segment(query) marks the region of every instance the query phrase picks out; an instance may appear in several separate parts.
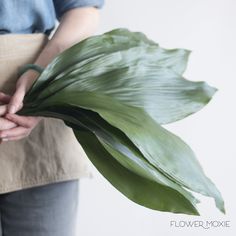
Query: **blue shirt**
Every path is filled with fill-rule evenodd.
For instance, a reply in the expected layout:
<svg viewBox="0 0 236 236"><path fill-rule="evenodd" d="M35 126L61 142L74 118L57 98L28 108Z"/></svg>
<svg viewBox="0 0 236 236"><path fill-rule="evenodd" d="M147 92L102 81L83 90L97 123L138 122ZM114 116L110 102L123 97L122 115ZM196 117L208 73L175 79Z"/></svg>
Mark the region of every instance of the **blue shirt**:
<svg viewBox="0 0 236 236"><path fill-rule="evenodd" d="M44 33L50 35L51 31L55 28L56 19L60 22L60 20L63 14L67 11L71 9L80 7L93 6L101 9L104 4L104 0L0 0L0 34L6 34L13 33L17 34L38 33Z"/></svg>

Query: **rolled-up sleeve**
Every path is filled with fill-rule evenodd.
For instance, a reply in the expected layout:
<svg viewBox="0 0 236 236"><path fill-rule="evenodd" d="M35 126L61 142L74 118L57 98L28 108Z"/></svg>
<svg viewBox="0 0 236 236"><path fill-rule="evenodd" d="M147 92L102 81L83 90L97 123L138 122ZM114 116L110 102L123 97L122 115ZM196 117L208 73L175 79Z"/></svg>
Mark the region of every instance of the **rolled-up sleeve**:
<svg viewBox="0 0 236 236"><path fill-rule="evenodd" d="M100 9L103 7L105 1L103 0L53 0L56 16L58 21L60 21L61 18L64 13L69 10L75 8L85 7L92 6L97 8Z"/></svg>

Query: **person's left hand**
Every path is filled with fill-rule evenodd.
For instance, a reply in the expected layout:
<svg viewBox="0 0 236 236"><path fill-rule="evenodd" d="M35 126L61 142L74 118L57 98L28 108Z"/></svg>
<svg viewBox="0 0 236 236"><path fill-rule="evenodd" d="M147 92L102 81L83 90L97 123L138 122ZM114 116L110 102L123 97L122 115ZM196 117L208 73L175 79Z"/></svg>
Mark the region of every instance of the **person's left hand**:
<svg viewBox="0 0 236 236"><path fill-rule="evenodd" d="M1 100L2 98L6 102L8 96L8 111L4 117L10 121L11 121L17 124L18 126L10 129L2 130L0 132L0 137L2 141L18 140L28 136L34 128L40 121L43 117L37 116L38 117L32 116L23 116L15 114L18 111L23 107L23 100L26 93L32 85L36 76L36 75L29 71L24 74L17 81L15 93L11 96L4 94L7 96L1 96Z"/></svg>
<svg viewBox="0 0 236 236"><path fill-rule="evenodd" d="M38 124L41 119L41 117L26 116L22 116L14 114L9 114L8 112L5 117L9 120L17 124L18 126L14 128L3 130L0 131L0 136L3 142L4 141L18 140L28 136L36 125Z"/></svg>

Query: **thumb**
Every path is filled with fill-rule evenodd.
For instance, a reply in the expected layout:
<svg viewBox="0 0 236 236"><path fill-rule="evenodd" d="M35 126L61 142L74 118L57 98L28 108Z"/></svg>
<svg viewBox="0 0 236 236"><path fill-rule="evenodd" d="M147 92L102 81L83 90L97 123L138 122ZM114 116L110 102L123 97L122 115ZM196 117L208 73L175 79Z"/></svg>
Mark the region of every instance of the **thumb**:
<svg viewBox="0 0 236 236"><path fill-rule="evenodd" d="M3 92L0 92L0 101L1 103L5 103L6 104L7 102L8 104L11 98L11 96Z"/></svg>
<svg viewBox="0 0 236 236"><path fill-rule="evenodd" d="M23 100L25 95L25 88L23 86L19 86L16 90L12 97L11 97L10 101L8 105L8 113L12 113L11 114L15 113L22 108L23 104Z"/></svg>

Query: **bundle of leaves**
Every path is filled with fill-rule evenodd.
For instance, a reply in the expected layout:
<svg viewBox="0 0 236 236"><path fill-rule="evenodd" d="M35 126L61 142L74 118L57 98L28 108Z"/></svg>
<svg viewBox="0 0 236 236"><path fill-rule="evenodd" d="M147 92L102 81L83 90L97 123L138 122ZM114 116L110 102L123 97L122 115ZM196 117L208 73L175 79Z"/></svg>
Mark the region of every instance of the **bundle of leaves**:
<svg viewBox="0 0 236 236"><path fill-rule="evenodd" d="M217 208L224 213L224 203L220 193L212 182L205 174L190 147L181 139L161 126L184 118L198 111L207 104L217 90L204 82L193 82L185 79L182 75L185 71L190 51L183 49L163 49L155 42L149 39L142 32L132 32L125 28L118 28L100 35L92 36L72 46L60 54L44 69L32 64L28 64L21 68L21 74L30 69L34 69L41 73L24 98L24 107L16 113L23 115L51 117L62 119L67 126L71 127L78 141L83 148L87 156L100 173L117 189L131 200L143 206L160 211L199 215L196 205L200 201L194 196L195 192L214 198Z"/></svg>

